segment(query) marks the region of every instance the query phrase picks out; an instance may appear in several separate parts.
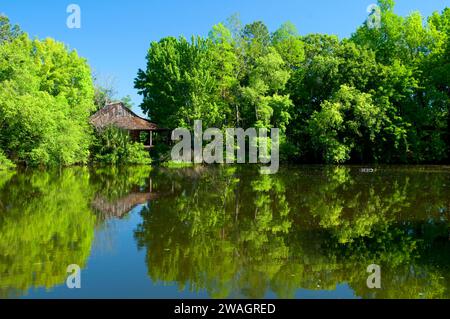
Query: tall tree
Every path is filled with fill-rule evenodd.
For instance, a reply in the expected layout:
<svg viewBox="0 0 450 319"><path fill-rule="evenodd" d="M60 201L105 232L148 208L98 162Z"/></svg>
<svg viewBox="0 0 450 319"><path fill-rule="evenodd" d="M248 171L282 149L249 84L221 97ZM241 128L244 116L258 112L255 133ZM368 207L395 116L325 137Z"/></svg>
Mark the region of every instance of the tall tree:
<svg viewBox="0 0 450 319"><path fill-rule="evenodd" d="M140 70L135 81L135 86L143 96L144 100L141 108L154 121L165 127L192 127L194 120L202 119L208 127L217 127L223 121L224 117L217 102L219 89L213 70L215 65L210 56L211 41L200 38L192 38L190 42L183 38L178 39L170 37L151 44L147 57L147 67L146 71Z"/></svg>
<svg viewBox="0 0 450 319"><path fill-rule="evenodd" d="M17 37L22 33L18 25L11 25L10 21L8 17L1 14L0 15L0 46L3 42L10 41Z"/></svg>
<svg viewBox="0 0 450 319"><path fill-rule="evenodd" d="M39 165L55 164L66 165L78 163L86 163L89 153L89 147L91 140L91 129L88 123L89 115L94 108L93 99L94 92L91 75L91 71L85 60L79 57L75 51L68 51L64 45L51 39L43 40L30 40L27 35L22 35L12 41L3 43L0 47L0 146L11 159L28 164Z"/></svg>

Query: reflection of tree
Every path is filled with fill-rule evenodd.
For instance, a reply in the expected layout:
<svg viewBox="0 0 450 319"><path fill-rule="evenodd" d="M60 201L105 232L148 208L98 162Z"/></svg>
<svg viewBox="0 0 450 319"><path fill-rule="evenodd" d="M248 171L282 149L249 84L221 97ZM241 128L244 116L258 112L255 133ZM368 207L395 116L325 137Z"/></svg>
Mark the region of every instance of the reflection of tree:
<svg viewBox="0 0 450 319"><path fill-rule="evenodd" d="M2 189L6 183L10 180L15 173L16 172L8 170L6 171L0 171L0 189ZM7 204L7 202L3 202L1 198L0 199L0 212L4 211ZM1 214L0 217L1 219Z"/></svg>
<svg viewBox="0 0 450 319"><path fill-rule="evenodd" d="M0 171L0 190L3 187L6 182L10 180L13 175L15 175L15 171L8 170L6 171Z"/></svg>
<svg viewBox="0 0 450 319"><path fill-rule="evenodd" d="M0 296L20 295L32 287L51 287L65 282L67 265L74 263L84 266L91 247L95 227L102 227L99 221L108 216L118 217L135 204L153 200L141 212L143 220L134 233L139 247L146 249L149 275L154 281L176 282L181 289L206 290L212 297L263 297L270 290L280 297L293 297L297 289L334 289L339 283L348 283L358 296L366 298L450 298L450 260L449 227L450 201L448 197L449 175L442 171L403 171L396 169L380 170L373 174L363 174L354 168L333 167L281 170L278 175L261 176L256 168L223 166L216 168L200 167L176 170L154 170L150 176L149 168L66 169L59 172L17 172L0 178ZM374 262L382 266L382 290L369 290L366 286L366 267ZM90 212L95 207L106 213L100 216Z"/></svg>
<svg viewBox="0 0 450 319"><path fill-rule="evenodd" d="M67 266L71 264L77 264L83 267L89 255L94 233L95 216L91 214L89 206L92 195L89 185L89 175L86 169L67 169L58 174L54 174L46 172L25 173L17 174L0 189L0 201L8 204L0 210L0 288L9 290L0 293L7 294L13 292L20 294L33 287L43 287L50 288L65 281Z"/></svg>
<svg viewBox="0 0 450 319"><path fill-rule="evenodd" d="M193 290L205 289L214 297L244 296L249 297L263 297L269 289L281 297L292 297L297 288L318 289L334 289L338 283L349 283L357 295L368 298L421 297L449 297L448 259L424 258L426 252L435 249L433 256L448 255L449 200L442 185L450 185L447 174L404 172L395 175L395 170L373 174L361 174L357 169L336 167L286 171L274 176L262 176L247 169L227 167L203 171L189 176L167 172L159 187L174 190L174 196L156 200L151 207L142 211L143 221L135 235L140 247L146 247L150 278L156 281L177 282L181 290L187 287ZM366 267L373 263L381 264L383 271L383 290L373 291L366 288ZM423 186L429 187L429 196L423 193Z"/></svg>
<svg viewBox="0 0 450 319"><path fill-rule="evenodd" d="M395 169L388 169L376 174L362 174L356 169L334 167L323 171L322 182L317 179L312 179L305 195L295 200L304 204L301 209L309 212L324 235L322 243L323 251L329 262L339 265L340 269L335 271L335 283L348 282L355 290L357 295L365 297L390 298L449 297L449 283L445 284L449 262L442 260L434 262L425 256L431 247L437 247L437 243L443 239L446 244L434 252L436 256L448 255L449 202L445 186L449 181L450 176L442 171L436 173L426 172L399 171ZM364 282L367 278L366 267L373 262L382 265L384 290L369 290ZM298 185L307 185L300 177Z"/></svg>
<svg viewBox="0 0 450 319"><path fill-rule="evenodd" d="M323 182L310 185L314 187L305 198L305 207L318 221L321 228L330 232L339 243L348 243L360 237L370 237L376 229L380 229L389 225L398 213L409 205L405 192L408 185L408 180L401 186L395 183L391 185L380 180L355 180L350 174L350 169L346 167L334 167L325 170Z"/></svg>
<svg viewBox="0 0 450 319"><path fill-rule="evenodd" d="M136 192L150 188L149 182L150 180L149 175L151 170L151 166L126 166L122 167L110 166L100 168L96 168L91 171L90 181L93 188L95 188L96 192L103 197L111 201L122 198L134 191Z"/></svg>
<svg viewBox="0 0 450 319"><path fill-rule="evenodd" d="M241 175L236 168L226 168L215 170L209 170L192 178L187 178L172 176L171 183L176 186L175 196L156 200L151 207L151 211L147 209L142 212L144 221L135 234L141 247L146 247L148 251L147 261L151 278L156 281L178 282L182 289L187 286L194 290L206 288L215 297L240 296L263 297L271 281L288 261L289 253L285 240L291 226L289 215L290 210L286 201L283 183L274 177L256 175L252 172L245 171Z"/></svg>

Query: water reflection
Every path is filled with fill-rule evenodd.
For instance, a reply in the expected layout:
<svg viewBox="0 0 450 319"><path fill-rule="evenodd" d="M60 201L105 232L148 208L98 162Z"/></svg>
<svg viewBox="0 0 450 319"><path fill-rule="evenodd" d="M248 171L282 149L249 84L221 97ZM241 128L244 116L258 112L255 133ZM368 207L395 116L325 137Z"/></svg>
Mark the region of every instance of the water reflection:
<svg viewBox="0 0 450 319"><path fill-rule="evenodd" d="M158 196L158 194L152 191L152 179L150 176L151 168L146 166L140 166L138 167L128 167L122 168L112 167L96 169L91 171L91 181L92 187L96 190L91 205L97 215L102 221L113 218L122 218L138 205L145 204Z"/></svg>
<svg viewBox="0 0 450 319"><path fill-rule="evenodd" d="M226 168L206 171L194 176L168 172L163 173L167 182L159 187L175 188L175 195L156 200L150 208L142 212L143 222L135 233L139 246L147 248L149 275L154 281L177 282L182 290L188 286L195 291L206 289L212 297L243 297L260 298L272 290L278 297L293 298L297 289L335 289L339 283L348 283L358 296L370 298L449 298L449 201L448 196L449 174L389 169L373 175L361 174L358 170L342 167L309 169L287 169L275 176L261 176L248 169ZM383 289L374 291L366 287L366 267L373 263L380 264L383 270Z"/></svg>
<svg viewBox="0 0 450 319"><path fill-rule="evenodd" d="M93 194L89 182L89 175L85 169L64 170L59 174L52 172L40 172L16 174L3 183L0 193L0 297L16 296L33 287L41 287L50 288L65 281L67 265L77 264L83 267L90 253L90 249L94 234L95 216L91 212L89 201Z"/></svg>
<svg viewBox="0 0 450 319"><path fill-rule="evenodd" d="M294 298L298 289L335 290L338 285L348 284L356 296L367 298L450 298L450 273L449 208L450 172L445 168L405 168L385 167L366 174L356 167L285 167L276 175L259 175L256 167L220 167L202 167L174 170L142 168L110 169L68 169L61 172L21 172L11 176L0 176L0 292L3 297L19 295L34 287L50 288L64 283L67 265L74 263L84 266L90 254L95 231L109 220L125 218L130 210L143 204L139 220L133 229L136 246L145 251L148 276L155 286L164 283L176 283L180 290L205 291L213 298L238 297L262 298L273 292L279 298ZM367 265L378 263L382 270L382 290L371 290L366 287ZM123 274L124 278L137 266L129 263Z"/></svg>

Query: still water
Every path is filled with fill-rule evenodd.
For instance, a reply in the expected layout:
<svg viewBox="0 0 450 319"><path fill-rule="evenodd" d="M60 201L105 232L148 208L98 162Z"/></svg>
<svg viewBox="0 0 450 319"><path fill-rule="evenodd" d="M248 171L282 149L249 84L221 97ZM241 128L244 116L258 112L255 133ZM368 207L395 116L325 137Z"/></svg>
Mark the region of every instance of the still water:
<svg viewBox="0 0 450 319"><path fill-rule="evenodd" d="M75 168L53 171L21 171L13 173L0 173L0 298L450 298L450 167L379 167L374 171L363 170L359 167L296 166L282 167L277 175L260 175L257 167L235 166L170 169L140 167L118 168ZM81 289L69 289L66 285L67 267L74 263L81 267ZM367 284L367 267L373 263L381 266L381 289L368 289Z"/></svg>

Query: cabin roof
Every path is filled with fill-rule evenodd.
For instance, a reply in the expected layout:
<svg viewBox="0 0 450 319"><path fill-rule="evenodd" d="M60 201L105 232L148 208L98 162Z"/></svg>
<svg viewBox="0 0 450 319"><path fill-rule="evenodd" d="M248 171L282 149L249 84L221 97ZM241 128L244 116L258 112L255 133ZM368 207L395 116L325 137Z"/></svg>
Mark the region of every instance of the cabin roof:
<svg viewBox="0 0 450 319"><path fill-rule="evenodd" d="M128 108L121 102L115 102L107 105L94 114L90 119L90 123L97 129L102 129L108 126L112 125L125 130L134 131L154 131L165 130L158 127L158 125L146 119L139 116L132 111Z"/></svg>
<svg viewBox="0 0 450 319"><path fill-rule="evenodd" d="M122 218L138 205L147 203L149 201L157 199L161 195L157 193L141 193L133 192L124 197L114 201L110 201L105 197L99 195L95 197L91 204L93 208L100 212L101 212L103 218Z"/></svg>

